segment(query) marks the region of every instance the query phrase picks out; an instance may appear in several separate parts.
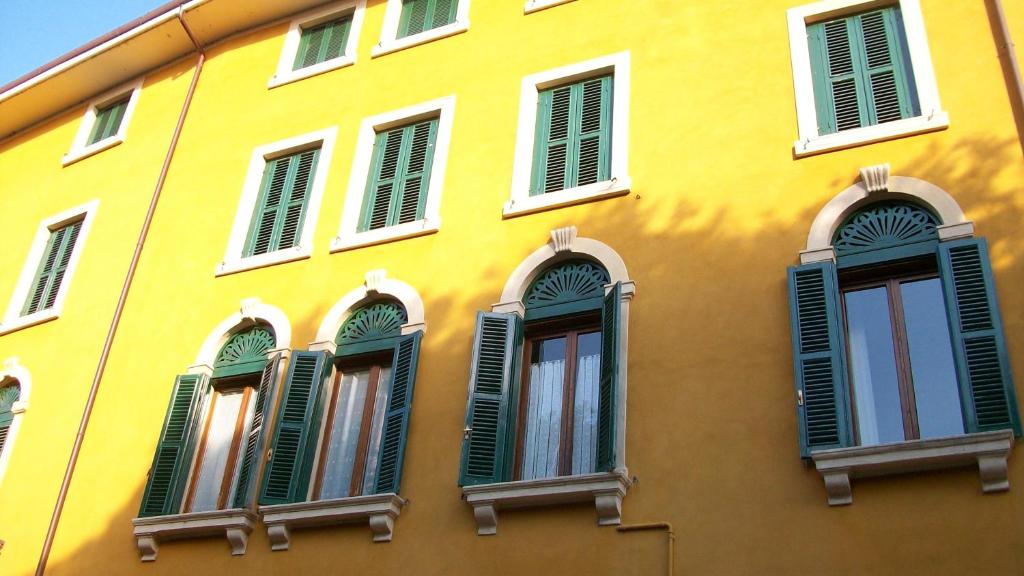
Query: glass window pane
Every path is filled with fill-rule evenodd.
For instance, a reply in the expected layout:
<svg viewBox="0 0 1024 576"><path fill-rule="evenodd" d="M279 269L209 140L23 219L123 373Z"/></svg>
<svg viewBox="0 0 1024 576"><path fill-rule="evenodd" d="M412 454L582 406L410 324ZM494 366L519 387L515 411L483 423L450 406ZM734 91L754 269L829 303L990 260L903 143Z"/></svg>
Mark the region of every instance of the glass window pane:
<svg viewBox="0 0 1024 576"><path fill-rule="evenodd" d="M350 487L357 450L370 372L367 369L343 373L339 379L339 388L335 410L330 423L331 427L320 497L323 499L345 497L350 494Z"/></svg>
<svg viewBox="0 0 1024 576"><path fill-rule="evenodd" d="M850 356L850 365L855 402L857 424L861 445L871 445L905 440L904 432L887 289L883 287L847 292L845 298Z"/></svg>
<svg viewBox="0 0 1024 576"><path fill-rule="evenodd" d="M213 411L207 432L202 461L194 490L191 510L197 512L217 509L218 499L234 434L239 412L242 407L243 393L242 389L216 393L213 405Z"/></svg>
<svg viewBox="0 0 1024 576"><path fill-rule="evenodd" d="M558 469L566 347L566 337L534 341L531 355L525 435L523 446L522 480L558 476Z"/></svg>
<svg viewBox="0 0 1024 576"><path fill-rule="evenodd" d="M367 448L366 461L363 483L362 494L374 494L375 486L383 428L384 418L386 412L391 386L391 371L390 367L381 368L376 392Z"/></svg>
<svg viewBox="0 0 1024 576"><path fill-rule="evenodd" d="M576 373L574 408L572 456L572 474L584 474L594 472L596 463L598 422L597 417L599 401L600 360L601 332L580 335L577 344Z"/></svg>
<svg viewBox="0 0 1024 576"><path fill-rule="evenodd" d="M963 434L964 430L961 406L943 293L939 278L901 283L901 291L921 439Z"/></svg>

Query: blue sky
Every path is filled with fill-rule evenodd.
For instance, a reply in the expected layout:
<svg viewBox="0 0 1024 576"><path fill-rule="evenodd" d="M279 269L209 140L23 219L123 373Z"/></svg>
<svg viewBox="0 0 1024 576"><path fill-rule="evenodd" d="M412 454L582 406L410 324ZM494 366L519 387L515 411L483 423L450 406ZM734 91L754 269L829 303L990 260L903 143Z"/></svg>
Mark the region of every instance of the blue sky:
<svg viewBox="0 0 1024 576"><path fill-rule="evenodd" d="M0 38L0 85L4 84L163 4L167 0L0 0L0 23L4 32Z"/></svg>

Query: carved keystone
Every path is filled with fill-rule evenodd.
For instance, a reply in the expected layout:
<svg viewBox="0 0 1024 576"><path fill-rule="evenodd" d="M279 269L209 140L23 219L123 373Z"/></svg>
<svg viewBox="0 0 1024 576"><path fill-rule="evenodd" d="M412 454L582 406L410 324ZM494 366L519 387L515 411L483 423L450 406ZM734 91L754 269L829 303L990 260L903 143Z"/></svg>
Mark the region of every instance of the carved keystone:
<svg viewBox="0 0 1024 576"><path fill-rule="evenodd" d="M252 297L254 298L247 298L242 300L240 304L240 312L243 318L255 320L255 308L261 304L261 300L258 298Z"/></svg>
<svg viewBox="0 0 1024 576"><path fill-rule="evenodd" d="M386 270L382 269L375 269L367 272L364 277L365 281L365 286L368 292L375 293L379 292L380 285L381 285L386 277Z"/></svg>
<svg viewBox="0 0 1024 576"><path fill-rule="evenodd" d="M570 226L552 230L550 234L551 236L551 242L556 253L560 253L570 251L577 236L577 228L574 226Z"/></svg>
<svg viewBox="0 0 1024 576"><path fill-rule="evenodd" d="M861 178L869 193L883 192L888 191L888 182L890 174L890 165L886 163L860 169Z"/></svg>

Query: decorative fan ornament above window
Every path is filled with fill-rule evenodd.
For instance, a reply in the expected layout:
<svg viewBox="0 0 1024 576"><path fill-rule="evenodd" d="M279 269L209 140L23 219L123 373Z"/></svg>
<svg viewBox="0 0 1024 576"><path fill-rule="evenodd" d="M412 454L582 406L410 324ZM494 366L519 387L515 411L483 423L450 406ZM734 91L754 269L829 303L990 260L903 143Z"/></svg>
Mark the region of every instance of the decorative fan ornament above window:
<svg viewBox="0 0 1024 576"><path fill-rule="evenodd" d="M262 371L266 362L266 353L275 347L275 337L269 328L262 326L257 326L250 329L234 334L221 349L214 363L214 377L236 375Z"/></svg>
<svg viewBox="0 0 1024 576"><path fill-rule="evenodd" d="M527 291L523 302L527 312L527 319L547 317L598 308L605 293L605 286L610 283L610 276L606 270L598 264L580 260L574 260L558 264L547 269L536 279Z"/></svg>
<svg viewBox="0 0 1024 576"><path fill-rule="evenodd" d="M937 225L942 224L935 215L923 208L914 204L904 202L894 203L890 202L870 205L851 216L838 230L833 241L833 246L837 256L843 256L928 241L938 241Z"/></svg>
<svg viewBox="0 0 1024 576"><path fill-rule="evenodd" d="M12 410L14 403L18 401L20 397L20 388L16 381L0 387L0 413L10 412Z"/></svg>
<svg viewBox="0 0 1024 576"><path fill-rule="evenodd" d="M339 331L336 340L337 345L342 345L400 336L402 326L408 322L407 314L404 308L400 303L393 301L384 301L370 304L358 309L344 324Z"/></svg>

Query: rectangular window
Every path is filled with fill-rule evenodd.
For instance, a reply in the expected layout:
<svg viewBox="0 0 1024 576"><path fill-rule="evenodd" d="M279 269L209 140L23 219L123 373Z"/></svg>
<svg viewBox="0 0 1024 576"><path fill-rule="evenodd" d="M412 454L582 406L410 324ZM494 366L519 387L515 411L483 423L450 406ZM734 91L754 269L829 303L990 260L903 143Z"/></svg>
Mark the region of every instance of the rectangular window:
<svg viewBox="0 0 1024 576"><path fill-rule="evenodd" d="M611 143L613 76L608 75L539 91L531 196L544 194L608 180L611 172Z"/></svg>
<svg viewBox="0 0 1024 576"><path fill-rule="evenodd" d="M21 312L22 317L53 307L71 259L83 222L79 220L50 231L42 259L39 264L28 295Z"/></svg>
<svg viewBox="0 0 1024 576"><path fill-rule="evenodd" d="M459 0L403 0L402 8L397 37L402 38L440 27L455 22L457 13Z"/></svg>
<svg viewBox="0 0 1024 576"><path fill-rule="evenodd" d="M97 108L95 121L89 137L87 141L87 146L116 135L119 131L122 122L129 104L130 97L126 97L118 101L98 109Z"/></svg>
<svg viewBox="0 0 1024 576"><path fill-rule="evenodd" d="M297 246L301 238L307 205L310 197L320 149L317 148L266 161L258 198L251 222L243 255L247 257L276 251Z"/></svg>
<svg viewBox="0 0 1024 576"><path fill-rule="evenodd" d="M239 465L244 455L245 443L254 408L254 387L259 384L259 374L236 378L213 380L214 391L208 412L207 421L200 441L189 501L185 507L186 511L197 512L230 508L229 503L233 501L238 482Z"/></svg>
<svg viewBox="0 0 1024 576"><path fill-rule="evenodd" d="M340 57L344 55L353 19L351 15L336 19L302 29L299 45L293 65L293 70L297 70Z"/></svg>
<svg viewBox="0 0 1024 576"><path fill-rule="evenodd" d="M358 233L416 221L423 220L439 120L435 118L377 133L370 168L370 174L363 200Z"/></svg>

